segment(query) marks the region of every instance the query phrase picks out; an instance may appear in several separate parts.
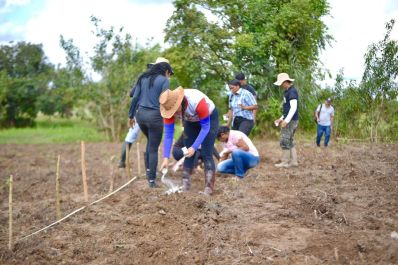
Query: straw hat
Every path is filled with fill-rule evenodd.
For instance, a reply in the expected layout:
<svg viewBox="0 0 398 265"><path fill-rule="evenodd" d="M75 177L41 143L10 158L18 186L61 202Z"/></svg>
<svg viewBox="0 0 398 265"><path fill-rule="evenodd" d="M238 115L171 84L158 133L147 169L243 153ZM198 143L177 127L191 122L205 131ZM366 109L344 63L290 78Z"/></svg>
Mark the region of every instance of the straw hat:
<svg viewBox="0 0 398 265"><path fill-rule="evenodd" d="M164 118L170 118L174 115L181 103L184 97L184 90L181 86L173 90L168 89L161 94L159 98L161 116Z"/></svg>
<svg viewBox="0 0 398 265"><path fill-rule="evenodd" d="M280 86L283 82L288 81L289 81L293 82L294 80L295 79L291 79L287 73L280 73L279 75L278 73L277 80L274 84L275 85Z"/></svg>

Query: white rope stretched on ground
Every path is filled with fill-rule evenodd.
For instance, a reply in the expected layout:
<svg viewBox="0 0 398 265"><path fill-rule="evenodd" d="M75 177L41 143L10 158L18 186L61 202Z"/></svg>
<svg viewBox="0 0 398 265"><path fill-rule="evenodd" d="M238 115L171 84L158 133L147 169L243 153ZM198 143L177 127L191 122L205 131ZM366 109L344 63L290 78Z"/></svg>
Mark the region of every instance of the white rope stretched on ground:
<svg viewBox="0 0 398 265"><path fill-rule="evenodd" d="M17 240L16 242L20 241L34 235L51 227L59 223L73 215L80 211L105 199L114 194L128 185L136 179L138 177L134 177L126 183L114 191L99 199L93 202L74 211L70 213L64 217L49 225L43 228L32 233Z"/></svg>

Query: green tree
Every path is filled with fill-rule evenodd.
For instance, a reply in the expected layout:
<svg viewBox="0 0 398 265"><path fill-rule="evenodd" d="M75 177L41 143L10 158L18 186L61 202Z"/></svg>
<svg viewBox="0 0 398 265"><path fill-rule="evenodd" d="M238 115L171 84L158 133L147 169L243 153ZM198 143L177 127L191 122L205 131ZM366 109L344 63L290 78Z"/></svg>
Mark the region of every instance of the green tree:
<svg viewBox="0 0 398 265"><path fill-rule="evenodd" d="M124 34L124 28L116 30L112 27L109 29L104 29L100 27L101 21L94 16L91 19L95 27L94 33L97 38L97 43L94 47L94 55L89 58L90 69L83 68L83 59L80 54L79 48L74 45L72 40L66 40L61 36L61 45L66 52L69 72L74 76L77 81L75 85L79 91L80 99L81 113L89 113L93 118L97 124L108 136L112 140L118 140L125 135L128 117L128 108L130 100L129 93L139 75L146 70L147 64L154 61L161 53L159 45L143 47L133 43L132 38L129 34ZM102 78L98 81L92 80L90 73L92 71L99 75Z"/></svg>
<svg viewBox="0 0 398 265"><path fill-rule="evenodd" d="M208 0L178 0L173 3L176 9L173 15L168 21L166 32L166 40L172 44L172 48L168 51L172 60L178 62L176 69L177 76L183 83L200 89L206 93L210 93L217 103L223 103L222 97L226 82L232 78L234 73L241 71L245 72L249 77L249 81L254 84L259 94L259 104L263 106L258 113L261 123L257 130L264 128L264 124L275 118L263 113L267 110L267 103L274 103L273 99L281 99L281 90L272 84L275 80L277 72L287 71L298 80L301 96L300 104L304 118L304 125L309 126L311 119L311 114L307 114L309 107L313 105L316 100L313 96L319 88L313 81L318 72L317 67L319 53L332 38L327 34L327 28L321 18L329 14L329 7L326 0L289 0L285 1L275 0L268 1L246 0L222 0L218 1ZM179 66L183 71L179 72Z"/></svg>
<svg viewBox="0 0 398 265"><path fill-rule="evenodd" d="M37 104L39 96L46 92L50 78L51 73L53 66L48 62L41 45L22 42L12 45L4 45L0 46L0 86L1 114L0 122L1 126L20 126L31 125L39 110Z"/></svg>
<svg viewBox="0 0 398 265"><path fill-rule="evenodd" d="M369 46L367 53L365 55L365 70L362 79L361 86L361 90L363 97L363 102L366 107L366 112L368 115L368 121L370 124L370 137L372 141L377 141L379 136L380 126L384 121L386 130L394 124L392 117L388 112L390 104L396 102L398 94L398 86L397 82L398 70L398 42L391 39L391 32L396 21L392 19L386 25L386 33L384 39Z"/></svg>

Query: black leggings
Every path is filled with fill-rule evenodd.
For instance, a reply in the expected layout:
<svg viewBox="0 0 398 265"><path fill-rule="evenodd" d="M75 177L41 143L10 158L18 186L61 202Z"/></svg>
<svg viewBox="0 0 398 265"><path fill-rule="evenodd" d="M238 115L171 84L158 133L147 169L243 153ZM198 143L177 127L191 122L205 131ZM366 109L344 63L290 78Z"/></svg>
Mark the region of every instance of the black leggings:
<svg viewBox="0 0 398 265"><path fill-rule="evenodd" d="M155 180L156 176L157 167L158 161L158 150L162 139L163 129L163 119L160 114L160 110L151 109L147 108L139 107L136 115L136 119L141 129L142 133L146 136L147 140L146 150L145 163L148 168L147 173L148 180Z"/></svg>

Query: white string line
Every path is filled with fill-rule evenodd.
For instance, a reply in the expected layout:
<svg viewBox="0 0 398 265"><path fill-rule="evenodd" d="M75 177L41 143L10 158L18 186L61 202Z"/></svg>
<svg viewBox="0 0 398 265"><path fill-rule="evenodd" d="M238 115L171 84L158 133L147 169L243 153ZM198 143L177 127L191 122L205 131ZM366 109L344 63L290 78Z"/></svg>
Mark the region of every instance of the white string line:
<svg viewBox="0 0 398 265"><path fill-rule="evenodd" d="M17 242L27 238L34 235L51 227L59 223L68 218L76 213L80 211L105 199L114 194L128 185L136 179L138 177L134 177L134 178L130 180L126 183L114 191L99 199L93 202L74 211L70 213L64 217L49 225L43 228L32 233L17 240L15 241Z"/></svg>

